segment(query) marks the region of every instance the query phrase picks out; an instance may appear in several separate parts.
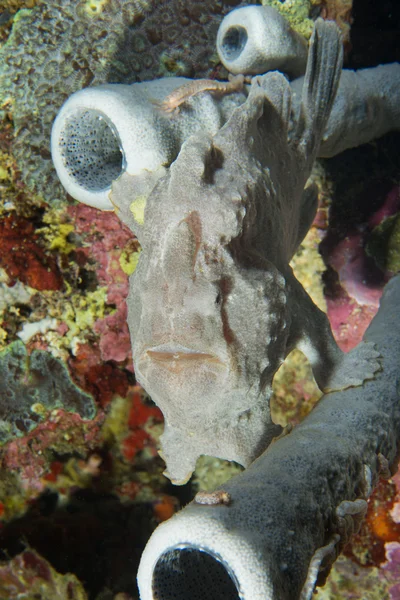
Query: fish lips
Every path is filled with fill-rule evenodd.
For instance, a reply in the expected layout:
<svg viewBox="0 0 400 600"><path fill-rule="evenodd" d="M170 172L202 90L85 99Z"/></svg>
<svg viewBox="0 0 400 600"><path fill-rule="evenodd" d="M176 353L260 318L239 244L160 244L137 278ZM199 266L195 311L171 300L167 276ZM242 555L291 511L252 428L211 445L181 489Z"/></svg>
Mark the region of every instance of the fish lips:
<svg viewBox="0 0 400 600"><path fill-rule="evenodd" d="M164 345L150 347L140 353L138 358L135 362L135 369L138 380L153 398L163 411L163 406L179 403L182 407L182 398L185 397L185 403L191 404L199 401L207 403L206 398L214 398L226 384L227 378L231 376L229 362L214 353L205 352L176 344L162 344Z"/></svg>
<svg viewBox="0 0 400 600"><path fill-rule="evenodd" d="M166 369L172 373L179 373L187 369L196 369L202 366L212 369L226 368L224 361L214 354L205 352L198 351L193 349L181 346L171 347L161 347L149 348L145 353L146 359L163 369Z"/></svg>

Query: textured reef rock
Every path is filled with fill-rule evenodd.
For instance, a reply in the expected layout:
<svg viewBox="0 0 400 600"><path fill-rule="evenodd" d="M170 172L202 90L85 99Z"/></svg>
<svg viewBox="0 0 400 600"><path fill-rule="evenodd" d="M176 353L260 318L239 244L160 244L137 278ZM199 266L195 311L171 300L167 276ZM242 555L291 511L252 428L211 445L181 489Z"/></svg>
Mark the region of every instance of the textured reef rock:
<svg viewBox="0 0 400 600"><path fill-rule="evenodd" d="M0 443L27 433L41 421L41 415L45 415L57 407L79 413L83 417L87 419L94 418L96 409L91 396L85 393L73 384L64 364L55 358L49 353L36 350L28 357L24 344L20 342L15 342L0 354Z"/></svg>
<svg viewBox="0 0 400 600"><path fill-rule="evenodd" d="M73 308L67 320L69 328L67 335L71 338L79 338L81 344L85 344L85 336L81 336L81 331L86 329L90 320L94 332L98 337L100 354L103 361L127 362L131 355L129 335L126 320L127 311L125 301L128 290L128 274L134 270L138 257L138 244L133 241L127 228L122 225L115 215L103 213L82 205L67 208L68 216L74 227L75 235L80 242L76 250L75 258L81 269L81 276L89 281L95 276L98 289L104 289L104 310L93 308L92 315L77 317ZM91 286L95 287L94 280Z"/></svg>
<svg viewBox="0 0 400 600"><path fill-rule="evenodd" d="M45 251L38 242L39 238L32 223L28 220L11 213L0 221L0 267L3 267L9 278L9 283L20 282L41 291L46 290L57 290L61 289L63 281L55 256Z"/></svg>
<svg viewBox="0 0 400 600"><path fill-rule="evenodd" d="M350 544L344 549L344 555L335 563L333 571L324 588L318 590L317 598L329 600L333 598L359 598L363 593L373 600L387 599L394 600L399 599L400 565L400 500L400 472L388 480L381 479L370 498L366 517L361 526L359 533L354 536Z"/></svg>
<svg viewBox="0 0 400 600"><path fill-rule="evenodd" d="M87 600L87 596L82 585L74 575L70 574L62 575L56 572L46 560L33 550L26 550L8 562L0 563L0 597L9 600L17 600L22 597L37 598L41 600Z"/></svg>
<svg viewBox="0 0 400 600"><path fill-rule="evenodd" d="M100 414L96 417L96 407L92 397L76 386L71 379L65 364L48 352L34 349L29 356L25 346L20 340L13 343L0 353L0 476L3 483L0 487L0 504L3 510L3 517L8 518L18 513L24 505L22 487L33 498L45 489L46 483L40 479L47 474L52 460L57 455L70 454L71 442L74 446L74 452L84 456L100 443L99 433L104 417ZM8 472L14 477L8 481Z"/></svg>

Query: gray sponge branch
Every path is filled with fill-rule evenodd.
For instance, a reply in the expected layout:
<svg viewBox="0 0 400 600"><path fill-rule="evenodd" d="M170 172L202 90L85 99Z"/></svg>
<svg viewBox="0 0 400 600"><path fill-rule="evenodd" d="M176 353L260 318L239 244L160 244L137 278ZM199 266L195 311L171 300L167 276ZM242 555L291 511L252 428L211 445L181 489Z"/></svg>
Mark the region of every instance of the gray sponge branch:
<svg viewBox="0 0 400 600"><path fill-rule="evenodd" d="M144 551L138 574L141 599L183 600L189 597L195 600L279 600L311 599L315 584L323 582L339 552L358 528L366 512L367 500L380 476L387 477L395 471L400 441L400 276L396 276L386 286L378 313L364 335L364 341L374 343L381 356L382 370L361 386L325 395L315 408L293 432L279 439L243 473L209 495L203 493L171 519L157 528ZM362 355L364 343L358 349Z"/></svg>
<svg viewBox="0 0 400 600"><path fill-rule="evenodd" d="M389 132L400 129L400 63L392 63L355 71L351 70L342 70L338 90L327 125L325 129L318 155L320 157L328 158L336 155L347 149L362 145L380 137ZM303 84L303 77L292 81L293 99L296 112L296 104L300 104L301 93Z"/></svg>

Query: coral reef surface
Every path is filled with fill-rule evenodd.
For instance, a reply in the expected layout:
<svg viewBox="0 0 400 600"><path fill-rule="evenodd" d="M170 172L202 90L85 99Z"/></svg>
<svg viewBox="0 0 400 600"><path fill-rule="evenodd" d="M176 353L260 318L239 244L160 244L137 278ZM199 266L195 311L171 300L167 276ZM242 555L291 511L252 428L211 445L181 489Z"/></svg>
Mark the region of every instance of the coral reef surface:
<svg viewBox="0 0 400 600"><path fill-rule="evenodd" d="M169 517L199 489L212 489L240 468L214 459L201 458L193 481L177 491L162 476L164 465L156 450L163 425L152 402L135 383L124 305L129 275L135 267L140 246L114 215L65 201L50 164L49 134L52 121L64 98L81 87L108 81L137 81L170 74L224 78L224 70L215 62L214 43L219 22L238 2L178 0L147 3L124 0L3 1L0 12L0 351L22 339L27 351L20 388L24 399L36 373L26 370L34 351L47 352L67 365L72 388L79 386L78 398L90 397L89 406L96 406L97 416L91 419L72 411L68 403L32 413L28 401L24 420L31 431L14 423L19 437L4 442L0 448L0 574L22 594L36 576L42 585L43 598L87 598L98 600L130 600L138 597L134 578L141 550L157 523ZM384 281L398 268L399 242L398 230L400 169L398 152L399 134L390 134L382 140L320 163L315 171L320 207L313 228L294 260L297 275L322 309L326 305L336 338L343 349L351 349L361 337L375 310ZM326 585L316 595L330 600L352 598L397 600L400 561L397 528L400 521L400 479L398 474L380 486L370 502L365 526L334 567ZM347 60L354 69L400 59L398 37L393 24L399 12L398 3L353 0L352 50ZM275 419L282 424L299 422L320 397L308 365L300 354L289 359L275 379L272 405ZM301 5L307 7L306 19L346 6L346 2L316 2L289 0L278 3L288 14ZM11 590L0 588L0 598L13 599ZM323 273L326 300L319 274Z"/></svg>

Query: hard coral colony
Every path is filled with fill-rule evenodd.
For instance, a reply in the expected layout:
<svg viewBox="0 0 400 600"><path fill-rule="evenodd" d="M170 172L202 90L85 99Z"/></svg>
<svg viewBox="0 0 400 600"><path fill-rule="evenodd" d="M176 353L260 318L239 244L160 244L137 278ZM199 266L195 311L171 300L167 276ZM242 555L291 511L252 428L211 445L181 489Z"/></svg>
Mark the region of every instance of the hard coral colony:
<svg viewBox="0 0 400 600"><path fill-rule="evenodd" d="M22 10L17 13L10 36L0 51L0 107L11 108L16 131L13 152L18 161L23 179L29 187L43 194L54 203L64 196L52 169L48 140L55 115L68 96L79 89L105 83L128 83L166 75L207 76L212 70L213 46L218 25L222 17L233 6L207 0L201 3L178 0L167 2L152 2L144 0L80 0L76 1L52 0L52 2L38 1L32 10Z"/></svg>
<svg viewBox="0 0 400 600"><path fill-rule="evenodd" d="M304 186L316 154L331 156L399 128L399 64L355 72L343 70L332 107L340 60L333 27L318 23L311 46L312 59L303 79L308 47L301 34L310 33L316 14L349 22L348 3L303 1L268 2L272 7L247 7L231 12L216 30L232 3L170 1L153 5L126 1L38 3L33 10L17 12L8 41L1 46L0 96L4 119L0 131L5 168L0 174L5 212L1 233L4 302L3 345L17 335L28 343L30 359L21 341L10 346L2 358L8 388L17 386L19 413L4 403L2 431L19 439L3 442L0 455L4 483L0 488L0 512L8 520L26 511L21 484L32 501L47 487L74 504L76 490L113 491L122 502L116 510L125 515L124 503L151 501L156 521L170 517L177 506L163 490L160 459L154 457L162 414L134 384L124 301L128 286L126 274L132 273L128 309L136 375L163 410L166 425L161 441L170 478L183 481L191 474L198 454L214 454L249 464L282 428L272 422L267 403L273 373L295 341L310 355L318 382L329 389L357 386L327 397L295 431L284 436L240 476L213 491L200 491L185 510L154 533L145 551L139 571L141 598L209 598L209 587L203 588L206 572L217 598L308 598L327 574L338 552L359 527L376 480L393 472L395 441L399 436L399 396L392 387L398 341L396 322L399 288L396 280L387 289L384 302L363 343L344 358L333 343L325 320L293 277L288 262L311 223L316 207L316 186ZM87 597L74 575L58 576L45 559L28 550L3 566L0 596L40 586L51 597ZM370 510L368 524L381 540L383 569L376 576L377 595L395 597L397 543L388 520L380 529ZM118 566L95 580L82 570L69 568L89 584L92 596L107 587L115 598L136 596L128 553ZM115 215L83 206L66 206L49 161L48 142L52 119L68 95L87 85L62 106L53 129L51 153L62 185L76 199L115 212L137 236L139 243ZM212 48L215 42L224 67L241 76L278 68L297 78L290 84L279 74L254 77L249 85L186 78L225 75ZM399 194L393 189L384 214L394 219ZM329 580L346 598L340 565ZM73 377L91 396L78 389L63 366L48 350L67 361ZM364 396L379 398L378 416L365 405ZM337 267L350 294L353 273ZM328 308L341 328L345 332L333 297ZM241 378L254 393L254 402L241 392ZM186 79L145 80L166 75L184 75ZM282 492L295 500L283 511ZM32 191L18 181L18 166ZM271 41L268 56L261 54L266 39ZM18 134L11 144L11 116ZM291 18L292 29L274 9ZM224 534L225 529L237 531L234 540ZM29 269L23 270L24 255L29 257ZM254 514L262 515L254 531ZM318 177L324 191L328 183Z"/></svg>

